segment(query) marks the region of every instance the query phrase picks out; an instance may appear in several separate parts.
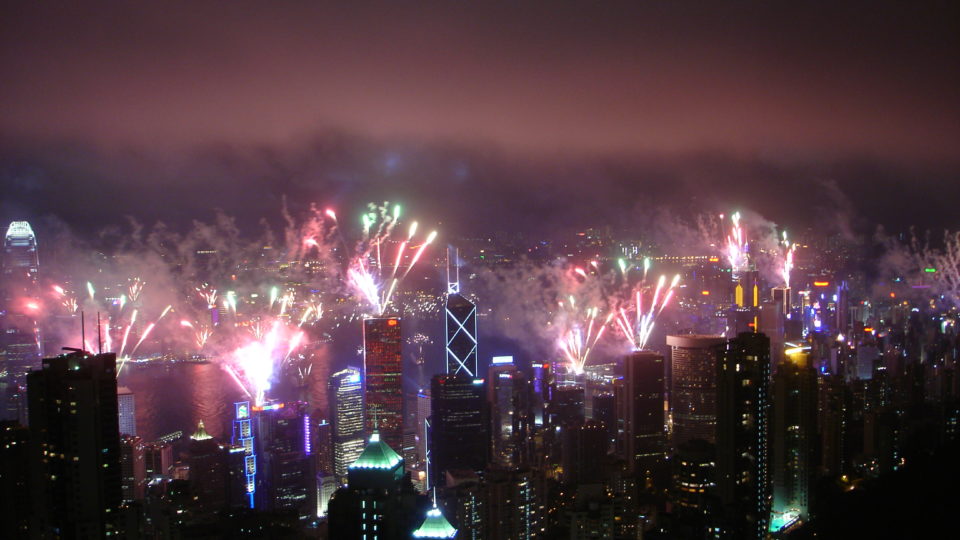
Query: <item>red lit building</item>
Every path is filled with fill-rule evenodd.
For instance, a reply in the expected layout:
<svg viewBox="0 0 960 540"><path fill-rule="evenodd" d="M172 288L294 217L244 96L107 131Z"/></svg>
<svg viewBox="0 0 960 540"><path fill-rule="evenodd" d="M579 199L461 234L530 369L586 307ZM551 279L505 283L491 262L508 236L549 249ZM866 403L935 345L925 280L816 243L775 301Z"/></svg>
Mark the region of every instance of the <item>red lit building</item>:
<svg viewBox="0 0 960 540"><path fill-rule="evenodd" d="M367 432L372 433L375 427L380 434L381 439L393 448L402 448L404 407L402 380L401 331L400 318L367 318L363 324L365 419Z"/></svg>

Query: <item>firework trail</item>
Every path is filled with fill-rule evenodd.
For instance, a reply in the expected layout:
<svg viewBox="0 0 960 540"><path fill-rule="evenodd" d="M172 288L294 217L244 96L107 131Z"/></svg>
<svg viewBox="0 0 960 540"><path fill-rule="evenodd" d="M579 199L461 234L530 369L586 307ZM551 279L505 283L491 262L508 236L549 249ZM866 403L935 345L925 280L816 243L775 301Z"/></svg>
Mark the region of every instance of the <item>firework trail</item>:
<svg viewBox="0 0 960 540"><path fill-rule="evenodd" d="M214 309L217 304L217 290L212 288L206 283L194 289L198 292L197 293L206 301L208 309Z"/></svg>
<svg viewBox="0 0 960 540"><path fill-rule="evenodd" d="M436 239L437 231L431 231L418 247L413 244L418 228L417 222L412 223L404 237L393 237L401 215L401 206L395 205L391 213L386 205L376 206L371 204L361 220L363 237L347 270L347 283L362 300L369 304L375 315L383 315L390 305L398 284L405 278L420 259L425 250ZM405 254L409 249L414 253L405 271L399 272ZM388 253L391 243L396 245L396 252L391 257ZM386 257L390 269L386 272L383 262Z"/></svg>
<svg viewBox="0 0 960 540"><path fill-rule="evenodd" d="M783 231L782 240L781 244L783 248L783 261L781 271L781 275L783 279L784 287L790 288L790 274L794 266L794 254L797 244L789 242L786 231Z"/></svg>
<svg viewBox="0 0 960 540"><path fill-rule="evenodd" d="M293 333L277 319L261 338L252 340L229 354L229 364L223 366L245 393L253 399L256 405L262 405L265 399L266 391L270 389L275 371L300 345L304 336L302 332Z"/></svg>
<svg viewBox="0 0 960 540"><path fill-rule="evenodd" d="M566 329L562 332L557 344L571 370L576 374L582 374L592 351L603 335L607 326L613 317L613 313L601 319L600 309L596 306L581 310L578 306L574 296L570 295L566 301L558 302L561 314L560 321L565 322Z"/></svg>
<svg viewBox="0 0 960 540"><path fill-rule="evenodd" d="M128 297L131 302L135 302L138 300L143 289L144 283L139 277L135 277L132 281L128 288Z"/></svg>
<svg viewBox="0 0 960 540"><path fill-rule="evenodd" d="M748 265L747 250L747 242L746 235L740 224L741 217L739 212L735 212L731 217L732 223L731 231L727 237L726 248L726 256L734 275L739 275L742 271L746 270Z"/></svg>
<svg viewBox="0 0 960 540"><path fill-rule="evenodd" d="M188 320L181 320L180 324L182 327L189 328L194 331L194 342L196 343L198 350L202 350L205 346L212 334L212 331L198 322L197 324L192 323Z"/></svg>
<svg viewBox="0 0 960 540"><path fill-rule="evenodd" d="M617 311L616 324L634 350L641 350L645 348L652 333L657 316L666 308L673 296L675 288L681 279L678 273L667 287L665 275L660 277L654 290L652 298L649 303L644 303L644 296L648 291L643 282L638 285L632 293L627 307L620 307Z"/></svg>

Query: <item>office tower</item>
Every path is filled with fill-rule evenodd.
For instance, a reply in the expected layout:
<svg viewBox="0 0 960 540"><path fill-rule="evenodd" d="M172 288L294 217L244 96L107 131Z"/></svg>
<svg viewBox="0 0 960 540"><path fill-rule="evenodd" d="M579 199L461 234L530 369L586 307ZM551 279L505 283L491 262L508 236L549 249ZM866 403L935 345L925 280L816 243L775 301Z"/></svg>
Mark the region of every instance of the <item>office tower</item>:
<svg viewBox="0 0 960 540"><path fill-rule="evenodd" d="M546 420L545 415L546 404L550 397L550 388L553 383L552 366L549 362L534 362L532 365L533 372L531 400L531 413L535 427L543 425Z"/></svg>
<svg viewBox="0 0 960 540"><path fill-rule="evenodd" d="M313 451L315 456L316 468L319 473L332 475L334 471L333 431L333 425L326 420L322 420L314 425L313 436Z"/></svg>
<svg viewBox="0 0 960 540"><path fill-rule="evenodd" d="M37 521L30 529L38 535L52 535L59 530L59 536L87 538L118 535L117 519L122 501L120 459L120 441L117 408L116 357L112 352L94 356L79 351L43 360L42 370L30 372L27 378L32 449L31 478L34 514Z"/></svg>
<svg viewBox="0 0 960 540"><path fill-rule="evenodd" d="M527 462L528 414L528 394L524 375L513 363L513 357L505 356L493 358L488 371L487 386L487 397L491 426L490 430L492 462L502 467L516 468Z"/></svg>
<svg viewBox="0 0 960 540"><path fill-rule="evenodd" d="M317 477L317 510L316 515L320 518L327 518L329 507L329 501L333 494L340 485L335 476L331 474L320 472Z"/></svg>
<svg viewBox="0 0 960 540"><path fill-rule="evenodd" d="M706 532L713 529L718 516L718 509L715 478L716 472L716 449L714 445L702 439L692 439L679 444L674 461L674 480L671 498L675 504L675 512L680 530L674 531L680 536L694 538L711 537Z"/></svg>
<svg viewBox="0 0 960 540"><path fill-rule="evenodd" d="M417 398L416 433L417 433L417 448L418 460L425 465L428 461L429 451L428 433L431 410L431 401L430 388L422 388L418 391Z"/></svg>
<svg viewBox="0 0 960 540"><path fill-rule="evenodd" d="M123 499L125 503L143 499L146 482L144 448L144 444L140 437L128 435L121 435L120 442L120 457Z"/></svg>
<svg viewBox="0 0 960 540"><path fill-rule="evenodd" d="M692 439L701 439L712 443L715 442L716 421L716 348L725 342L724 337L713 335L668 335L665 342L671 347L671 375L669 387L669 406L673 420L672 446L676 447Z"/></svg>
<svg viewBox="0 0 960 540"><path fill-rule="evenodd" d="M736 280L735 291L735 304L741 308L755 308L759 306L759 272L756 270L748 270L743 272L738 276L733 276Z"/></svg>
<svg viewBox="0 0 960 540"><path fill-rule="evenodd" d="M767 532L770 510L768 428L769 401L768 390L770 367L770 341L764 334L742 333L729 341L719 350L717 368L717 493L725 510L724 531L739 538L763 538Z"/></svg>
<svg viewBox="0 0 960 540"><path fill-rule="evenodd" d="M658 474L663 463L665 447L664 388L664 360L662 355L653 351L646 350L633 352L624 358L624 396L623 425L625 441L624 449L629 472L649 485Z"/></svg>
<svg viewBox="0 0 960 540"><path fill-rule="evenodd" d="M306 403L297 401L283 402L273 401L253 408L256 421L258 498L256 507L274 511L296 512L302 522L313 519L316 513L316 474L312 452L311 422Z"/></svg>
<svg viewBox="0 0 960 540"><path fill-rule="evenodd" d="M134 393L128 387L118 387L118 409L120 433L126 435L136 436L135 405Z"/></svg>
<svg viewBox="0 0 960 540"><path fill-rule="evenodd" d="M15 220L9 225L4 238L3 251L0 257L0 334L0 372L5 374L0 380L0 418L26 423L27 400L25 391L26 375L30 370L38 368L42 352L40 335L36 320L35 300L39 294L37 279L39 268L36 237L28 222Z"/></svg>
<svg viewBox="0 0 960 540"><path fill-rule="evenodd" d="M30 497L29 470L27 465L29 461L29 430L15 421L0 421L0 493L5 494L4 504L0 504L0 538L25 538L29 536Z"/></svg>
<svg viewBox="0 0 960 540"><path fill-rule="evenodd" d="M347 478L347 468L359 457L365 446L364 435L364 421L363 396L360 372L352 367L330 375L328 386L329 406L332 428L333 472L340 483L345 483Z"/></svg>
<svg viewBox="0 0 960 540"><path fill-rule="evenodd" d="M404 469L403 458L374 432L359 458L348 467L348 484L338 489L330 499L328 509L330 538L349 540L376 540L409 539L424 514L425 498L417 495Z"/></svg>
<svg viewBox="0 0 960 540"><path fill-rule="evenodd" d="M807 519L809 510L811 486L815 465L814 461L817 438L817 373L811 363L807 352L796 350L788 350L787 359L780 365L774 378L772 435L773 507L775 525L771 525L772 533L796 519Z"/></svg>
<svg viewBox="0 0 960 540"><path fill-rule="evenodd" d="M593 418L603 424L607 434L608 441L608 445L612 446L616 441L618 430L616 399L614 394L610 392L606 392L594 396L593 405Z"/></svg>
<svg viewBox="0 0 960 540"><path fill-rule="evenodd" d="M548 403L549 423L553 426L579 425L585 420L584 395L584 388L578 385L568 384L561 384L553 387L551 398Z"/></svg>
<svg viewBox="0 0 960 540"><path fill-rule="evenodd" d="M785 316L790 313L792 308L791 293L791 287L774 287L771 291L773 303L777 306L778 311Z"/></svg>
<svg viewBox="0 0 960 540"><path fill-rule="evenodd" d="M603 482L603 472L604 458L609 447L607 431L603 423L593 420L586 420L576 424L564 425L561 429L561 461L563 472L563 482L572 485L599 483Z"/></svg>
<svg viewBox="0 0 960 540"><path fill-rule="evenodd" d="M217 442L205 429L202 419L196 430L190 437L185 460L189 466L190 472L190 492L195 501L192 507L194 516L201 519L211 519L220 511L228 506L228 450Z"/></svg>
<svg viewBox="0 0 960 540"><path fill-rule="evenodd" d="M413 533L412 538L452 539L456 537L458 532L443 515L434 502L434 506L428 511L424 520L420 525Z"/></svg>
<svg viewBox="0 0 960 540"><path fill-rule="evenodd" d="M485 503L484 488L477 473L470 471L448 471L444 480L437 483L441 486L436 491L438 501L446 516L449 516L451 524L458 528L460 540L482 540L486 538L484 526Z"/></svg>
<svg viewBox="0 0 960 540"><path fill-rule="evenodd" d="M495 470L489 470L484 481L485 505L486 540L525 540L545 537L545 517L540 499L541 491L534 474L529 470Z"/></svg>
<svg viewBox="0 0 960 540"><path fill-rule="evenodd" d="M459 266L455 249L448 251L448 259L450 255L449 251L453 251L452 258L453 269L450 268L451 261L448 260L448 285L445 309L446 369L446 374L464 374L470 377L477 377L477 356L478 352L477 333L477 313L476 306L461 294L459 279Z"/></svg>
<svg viewBox="0 0 960 540"><path fill-rule="evenodd" d="M476 379L465 374L453 375L435 375L431 382L431 397L430 452L431 460L430 483L435 486L442 483L447 471L461 469L481 472L487 465L488 431L488 424L483 413L484 397L484 379Z"/></svg>
<svg viewBox="0 0 960 540"><path fill-rule="evenodd" d="M403 450L404 404L402 378L401 327L399 318L371 318L363 320L364 366L364 375L365 419L367 432L378 431L383 440L393 448Z"/></svg>
<svg viewBox="0 0 960 540"><path fill-rule="evenodd" d="M239 460L242 455L242 472L240 479L243 485L242 490L245 497L245 505L250 508L254 508L256 503L257 479L257 458L256 437L251 408L248 401L234 403L235 409L232 434L232 445L241 451L235 454Z"/></svg>

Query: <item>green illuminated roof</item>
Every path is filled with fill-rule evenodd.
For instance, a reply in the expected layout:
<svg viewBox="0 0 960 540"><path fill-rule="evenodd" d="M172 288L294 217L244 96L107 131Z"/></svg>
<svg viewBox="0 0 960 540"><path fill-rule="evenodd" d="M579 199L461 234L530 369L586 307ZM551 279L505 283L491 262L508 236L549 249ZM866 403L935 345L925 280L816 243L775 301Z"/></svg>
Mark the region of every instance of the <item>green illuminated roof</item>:
<svg viewBox="0 0 960 540"><path fill-rule="evenodd" d="M434 506L427 514L426 518L419 528L414 531L413 538L442 538L451 539L456 536L457 530L445 519L440 511Z"/></svg>
<svg viewBox="0 0 960 540"><path fill-rule="evenodd" d="M197 430L190 438L196 441L208 440L214 438L206 432L203 421L200 420Z"/></svg>
<svg viewBox="0 0 960 540"><path fill-rule="evenodd" d="M371 436L368 444L364 450L358 458L349 468L354 469L391 469L403 460L388 444L380 440L379 434L375 432Z"/></svg>

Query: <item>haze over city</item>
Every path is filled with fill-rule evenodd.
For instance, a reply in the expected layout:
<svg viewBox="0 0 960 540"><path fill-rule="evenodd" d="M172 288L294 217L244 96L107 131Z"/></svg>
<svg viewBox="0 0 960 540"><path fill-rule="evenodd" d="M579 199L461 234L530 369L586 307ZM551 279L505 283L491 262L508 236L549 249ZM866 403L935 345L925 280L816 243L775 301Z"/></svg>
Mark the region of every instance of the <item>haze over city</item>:
<svg viewBox="0 0 960 540"><path fill-rule="evenodd" d="M599 3L265 3L245 1L150 4L109 1L68 6L9 2L0 23L0 223L5 230L0 278L0 492L28 494L2 510L3 538L802 538L871 533L920 538L945 522L948 497L921 480L953 473L960 408L958 313L960 305L960 99L960 14L955 3L847 2L835 5Z"/></svg>

